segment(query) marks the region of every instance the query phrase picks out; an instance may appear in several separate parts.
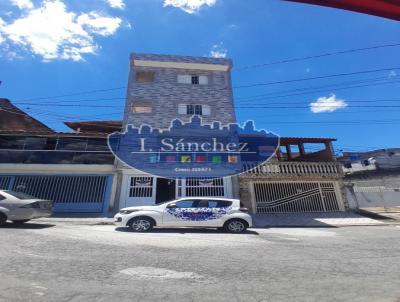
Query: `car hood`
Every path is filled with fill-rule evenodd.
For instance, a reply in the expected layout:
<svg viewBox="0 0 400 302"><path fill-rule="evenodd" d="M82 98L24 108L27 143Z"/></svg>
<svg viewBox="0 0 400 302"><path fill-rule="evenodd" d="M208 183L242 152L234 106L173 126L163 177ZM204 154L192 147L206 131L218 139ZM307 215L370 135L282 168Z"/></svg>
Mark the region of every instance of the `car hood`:
<svg viewBox="0 0 400 302"><path fill-rule="evenodd" d="M155 211L160 209L160 206L135 206L133 207L128 207L120 209L120 211L131 210L144 210Z"/></svg>
<svg viewBox="0 0 400 302"><path fill-rule="evenodd" d="M24 205L25 205L37 202L40 203L44 202L45 203L49 202L53 203L52 202L51 200L40 199L36 199L37 198L33 199L14 199L10 202L9 203Z"/></svg>

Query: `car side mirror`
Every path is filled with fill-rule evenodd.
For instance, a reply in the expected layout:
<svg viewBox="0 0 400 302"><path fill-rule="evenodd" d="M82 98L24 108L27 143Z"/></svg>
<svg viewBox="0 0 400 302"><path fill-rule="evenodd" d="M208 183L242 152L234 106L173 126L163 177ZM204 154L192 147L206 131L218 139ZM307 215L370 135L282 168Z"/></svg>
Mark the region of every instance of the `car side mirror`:
<svg viewBox="0 0 400 302"><path fill-rule="evenodd" d="M167 207L168 208L177 208L177 205L174 203L170 203L172 204L168 204Z"/></svg>

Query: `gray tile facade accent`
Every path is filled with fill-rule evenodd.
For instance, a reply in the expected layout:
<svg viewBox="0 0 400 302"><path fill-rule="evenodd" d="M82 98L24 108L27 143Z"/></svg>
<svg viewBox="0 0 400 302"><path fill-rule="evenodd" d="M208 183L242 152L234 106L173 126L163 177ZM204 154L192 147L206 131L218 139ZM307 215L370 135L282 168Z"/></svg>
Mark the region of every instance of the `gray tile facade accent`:
<svg viewBox="0 0 400 302"><path fill-rule="evenodd" d="M211 109L211 116L203 116L203 123L211 123L214 121L219 121L223 124L236 122L233 102L230 67L227 72L199 70L189 70L185 69L144 67L133 66L133 59L153 61L194 63L227 65L231 67L233 63L229 59L194 57L162 55L138 54L131 54L131 62L128 83L127 97L124 116L124 126L131 123L137 127L143 124L147 124L157 128L168 128L173 119L178 118L184 121L188 121L191 116L178 114L178 104L200 104L209 105ZM178 83L178 75L204 75L208 77L208 85L200 85L184 84ZM137 71L153 71L155 74L154 81L146 83L136 82L135 76ZM133 102L151 103L153 109L152 113L133 113L132 108Z"/></svg>

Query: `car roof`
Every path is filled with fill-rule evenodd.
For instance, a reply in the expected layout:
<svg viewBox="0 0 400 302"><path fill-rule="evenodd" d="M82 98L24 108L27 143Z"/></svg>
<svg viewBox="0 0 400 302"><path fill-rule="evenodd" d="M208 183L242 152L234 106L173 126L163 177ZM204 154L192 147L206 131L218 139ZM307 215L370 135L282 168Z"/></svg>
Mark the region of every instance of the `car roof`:
<svg viewBox="0 0 400 302"><path fill-rule="evenodd" d="M211 197L206 196L202 197L182 197L176 200L187 200L185 199L200 200L207 199L216 200L233 201L239 201L239 199L226 198L216 197Z"/></svg>

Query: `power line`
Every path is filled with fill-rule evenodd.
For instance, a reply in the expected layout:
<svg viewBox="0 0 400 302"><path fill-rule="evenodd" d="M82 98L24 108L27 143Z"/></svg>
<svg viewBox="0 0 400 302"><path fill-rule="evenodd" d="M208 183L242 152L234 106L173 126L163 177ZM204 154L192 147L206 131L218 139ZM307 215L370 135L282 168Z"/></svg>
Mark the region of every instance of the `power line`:
<svg viewBox="0 0 400 302"><path fill-rule="evenodd" d="M326 85L293 89L275 92L259 95L244 97L235 98L236 100L249 99L278 94L289 92L304 91L313 89L326 88L333 88L337 86L343 85L354 84L366 83L384 81L390 80L386 77L377 77L379 78L365 79L361 80L338 83ZM101 98L89 99L67 100L61 100L45 102L41 102L41 104L49 104L49 105L57 103L70 103L91 102L106 101L121 100L125 100L125 97L113 97L111 98ZM159 96L166 96L170 97L174 95L169 93L164 95ZM13 103L18 104L22 101L14 101ZM387 84L385 83L378 83L375 85L382 84ZM387 82L388 84L392 82ZM354 86L355 88L359 86Z"/></svg>
<svg viewBox="0 0 400 302"><path fill-rule="evenodd" d="M241 70L245 70L253 68L258 68L263 67L280 64L292 62L301 61L312 59L319 58L336 55L350 53L365 51L383 48L393 47L400 46L400 43L396 43L392 44L389 44L377 45L369 47L358 48L340 51L330 52L314 55L307 56L303 57L293 58L286 59L272 62L259 64L249 65L238 68L239 72Z"/></svg>
<svg viewBox="0 0 400 302"><path fill-rule="evenodd" d="M248 88L252 87L272 85L278 84L289 83L321 79L337 77L372 73L384 71L391 71L400 69L400 67L393 67L389 68L386 68L370 70L359 71L348 73L343 73L326 75L322 76L303 78L286 80L270 82L262 83L248 84L250 85L233 86L232 89ZM104 89L84 91L67 94L52 96L33 98L29 98L17 100L14 102L20 102L40 100L51 99L72 96L86 94L111 91L114 90L126 89L128 86L120 86L122 87L117 87ZM225 87L219 90L224 90L228 88Z"/></svg>
<svg viewBox="0 0 400 302"><path fill-rule="evenodd" d="M90 108L117 108L121 106L109 105L101 105L79 104L54 104L53 107L67 107ZM277 108L281 109L290 108L309 108L309 106L276 106L274 107L266 105L260 104L244 106L233 106L236 108ZM346 108L400 108L400 105L347 105ZM345 106L341 105L319 104L319 107L337 107L341 108ZM29 104L29 106L48 106L45 104ZM288 104L294 104L292 103L285 103ZM280 104L285 104L284 102Z"/></svg>
<svg viewBox="0 0 400 302"><path fill-rule="evenodd" d="M82 91L74 93L61 95L44 97L32 98L25 99L14 101L16 102L25 101L29 101L40 100L58 98L72 96L78 95L89 94L94 93L111 91L115 90L126 89L127 87L128 86L124 86L120 87L117 87L104 89L92 90L86 91Z"/></svg>
<svg viewBox="0 0 400 302"><path fill-rule="evenodd" d="M261 98L247 99L249 100L243 101L241 102L246 103L250 101L256 101L273 100L279 98L289 97L294 96L306 95L310 94L314 94L318 92L326 92L326 90L315 90L313 91L300 93L296 93L283 95L279 95ZM337 88L334 90L346 90L355 88L368 87L369 87L386 84L393 84L400 83L400 81L394 81L396 82L380 83L365 85L350 86L350 87ZM279 102L281 101L276 101ZM267 102L270 103L272 102Z"/></svg>
<svg viewBox="0 0 400 302"><path fill-rule="evenodd" d="M268 124L338 124L342 125L347 124L351 125L354 124L362 124L366 123L371 124L376 124L385 123L383 124L390 123L395 123L400 122L400 119L395 119L391 120L360 120L344 121L340 120L326 121L268 121Z"/></svg>
<svg viewBox="0 0 400 302"><path fill-rule="evenodd" d="M255 95L250 96L236 97L235 100L245 100L250 99L248 100L260 98L267 96L271 96L294 92L302 92L311 93L315 91L320 92L321 91L317 89L327 88L325 89L337 89L342 87L346 88L349 87L351 88L359 86L350 86L356 84L362 84L369 83L369 85L377 84L382 84L390 83L391 79L384 77L380 77L376 78L373 78L354 81L348 81L344 82L325 85L303 87L292 89L278 91ZM384 81L384 83L379 82Z"/></svg>
<svg viewBox="0 0 400 302"><path fill-rule="evenodd" d="M400 105L349 105L346 106L340 105L320 104L317 106L320 108L326 107L329 108L400 108ZM235 108L245 108L250 109L254 108L255 109L267 108L274 109L272 108L283 109L299 109L310 108L310 106L266 106L262 105L260 106L235 106Z"/></svg>
<svg viewBox="0 0 400 302"><path fill-rule="evenodd" d="M2 108L0 108L0 111L3 111L14 114L26 116L26 114L14 111L9 110Z"/></svg>
<svg viewBox="0 0 400 302"><path fill-rule="evenodd" d="M247 85L236 86L232 87L238 89L243 88L248 88L260 86L274 85L277 84L289 83L305 81L320 79L323 79L336 77L347 76L359 74L365 74L378 72L387 71L391 71L400 69L400 67L394 67L390 68L387 68L371 70L358 71L354 72L346 73L333 74L321 76L314 77L302 78L287 80L277 81L262 83L251 84Z"/></svg>

